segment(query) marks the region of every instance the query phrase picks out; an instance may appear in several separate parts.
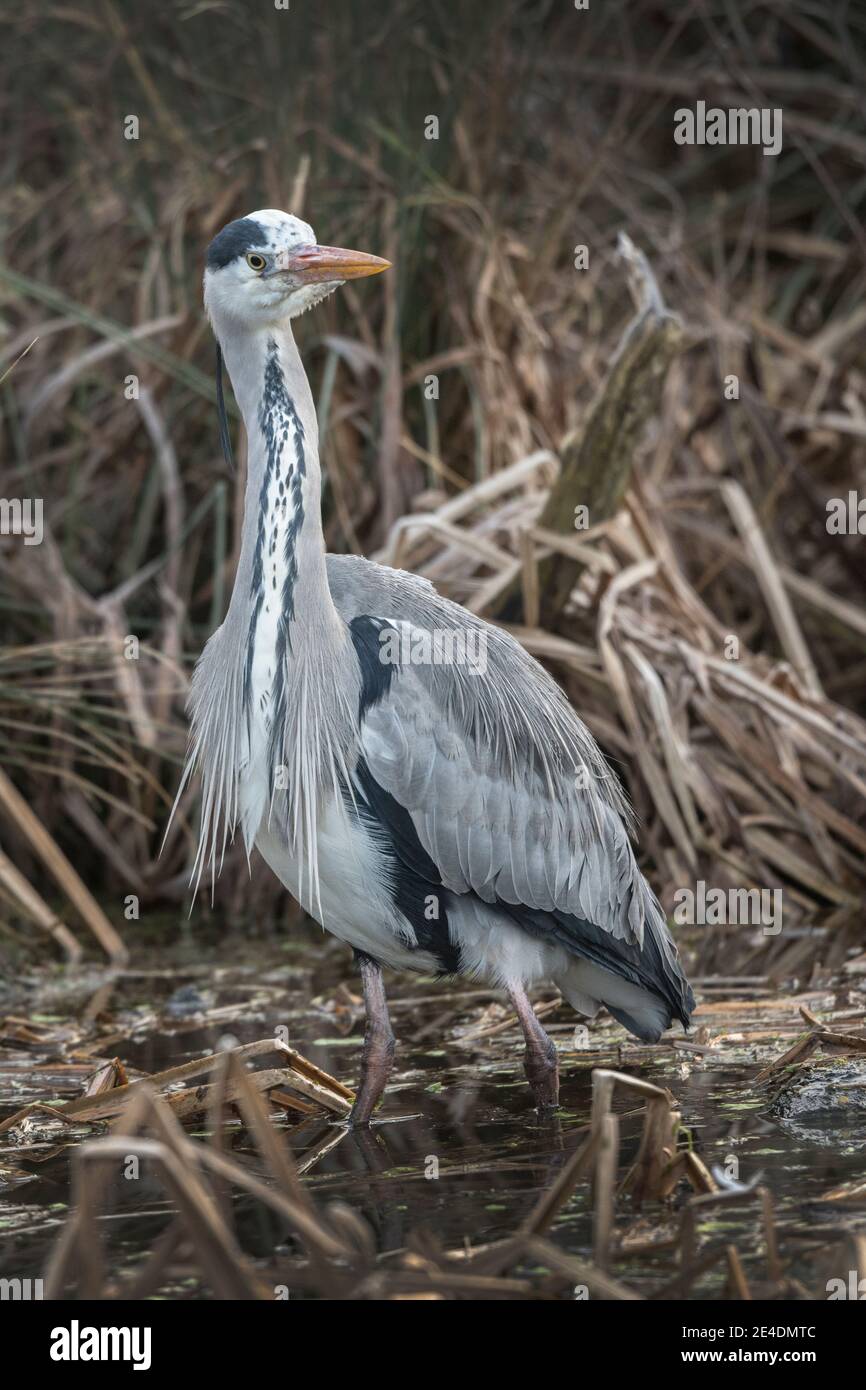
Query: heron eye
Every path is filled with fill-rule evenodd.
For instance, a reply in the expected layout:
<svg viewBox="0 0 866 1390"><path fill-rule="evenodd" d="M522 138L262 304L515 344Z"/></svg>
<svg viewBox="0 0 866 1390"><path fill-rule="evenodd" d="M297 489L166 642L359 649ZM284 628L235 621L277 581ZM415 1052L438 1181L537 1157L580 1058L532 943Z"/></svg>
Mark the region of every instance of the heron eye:
<svg viewBox="0 0 866 1390"><path fill-rule="evenodd" d="M265 269L266 261L264 257L256 253L247 253L246 260L250 268L256 272L260 272Z"/></svg>

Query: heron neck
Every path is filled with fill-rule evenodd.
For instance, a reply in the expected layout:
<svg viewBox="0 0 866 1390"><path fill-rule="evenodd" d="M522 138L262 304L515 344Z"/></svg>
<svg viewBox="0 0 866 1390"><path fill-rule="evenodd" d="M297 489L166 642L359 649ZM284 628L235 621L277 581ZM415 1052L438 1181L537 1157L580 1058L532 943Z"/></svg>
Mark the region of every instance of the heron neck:
<svg viewBox="0 0 866 1390"><path fill-rule="evenodd" d="M328 586L321 512L317 416L309 384L289 323L258 330L239 329L219 336L226 366L245 423L248 445L248 456L241 552L229 613L252 616L253 624L264 603L269 610L276 604L282 621L292 626L291 650L299 650L302 632L313 630L318 643L341 628Z"/></svg>

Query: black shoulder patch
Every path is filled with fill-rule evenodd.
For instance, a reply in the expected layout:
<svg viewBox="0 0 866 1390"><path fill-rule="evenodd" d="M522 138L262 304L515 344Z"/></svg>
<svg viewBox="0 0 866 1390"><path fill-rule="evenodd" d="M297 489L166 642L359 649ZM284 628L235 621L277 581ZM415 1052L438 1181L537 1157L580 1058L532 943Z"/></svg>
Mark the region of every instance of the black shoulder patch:
<svg viewBox="0 0 866 1390"><path fill-rule="evenodd" d="M392 894L394 903L411 924L419 947L433 955L442 974L455 974L460 972L460 950L450 937L444 889L436 865L421 843L409 814L393 797L378 784L362 757L356 767L356 803L362 817L384 836L392 852L393 886ZM431 898L437 901L438 917L429 919L428 910Z"/></svg>
<svg viewBox="0 0 866 1390"><path fill-rule="evenodd" d="M243 255L250 247L264 246L268 244L267 232L260 223L251 218L241 218L227 224L214 238L208 248L206 256L206 266L212 270L223 268L239 256Z"/></svg>
<svg viewBox="0 0 866 1390"><path fill-rule="evenodd" d="M388 645L383 640L383 636L391 639L390 645L399 650L399 632L395 627L366 615L359 615L350 621L349 627L361 671L361 689L359 701L359 721L367 711L387 694L399 663L391 658Z"/></svg>

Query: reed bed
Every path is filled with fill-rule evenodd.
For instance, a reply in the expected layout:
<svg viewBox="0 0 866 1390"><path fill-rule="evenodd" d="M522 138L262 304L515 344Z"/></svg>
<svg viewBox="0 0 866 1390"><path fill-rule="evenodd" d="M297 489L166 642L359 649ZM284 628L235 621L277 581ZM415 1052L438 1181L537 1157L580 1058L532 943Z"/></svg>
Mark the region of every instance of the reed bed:
<svg viewBox="0 0 866 1390"><path fill-rule="evenodd" d="M784 891L786 930L779 936L712 930L692 943L699 973L730 969L804 980L851 964L862 950L866 766L866 617L861 536L828 532L828 502L863 488L866 145L862 100L863 18L848 6L639 3L581 13L549 3L338 5L325 17L176 2L138 15L109 0L52 15L28 0L0 17L3 123L9 132L0 193L0 493L45 499L45 536L39 547L1 536L0 762L47 836L40 849L11 796L0 798L2 929L18 946L80 951L90 930L109 954L123 954L124 922L113 909L109 935L79 891L115 903L131 892L170 906L184 901L197 806L190 797L159 854L185 740L183 701L191 663L224 611L237 553L243 465L233 477L219 455L209 334L198 302L202 247L224 221L255 206L286 206L311 218L323 238L387 254L397 269L373 292L349 288L298 327L320 414L328 543L417 570L476 611L506 624L558 675L623 779L638 811L645 866L668 909L689 883ZM678 336L645 394L616 398L616 365L636 312L620 233L643 258ZM675 145L673 110L698 100L782 108L784 150ZM239 849L229 853L217 909L232 918L255 906L259 920L292 914L263 874L249 888ZM569 515L584 498L560 486L578 456L592 459L590 525L576 531Z"/></svg>

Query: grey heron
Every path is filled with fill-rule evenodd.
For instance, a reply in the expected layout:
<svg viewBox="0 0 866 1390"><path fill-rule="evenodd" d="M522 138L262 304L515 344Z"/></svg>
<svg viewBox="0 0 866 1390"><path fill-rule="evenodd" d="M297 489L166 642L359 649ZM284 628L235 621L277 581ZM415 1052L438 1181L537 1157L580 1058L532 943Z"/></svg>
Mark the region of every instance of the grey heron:
<svg viewBox="0 0 866 1390"><path fill-rule="evenodd" d="M558 1052L536 1017L526 989L550 979L579 1014L593 1018L602 1005L636 1037L655 1041L677 1018L687 1027L694 1001L661 909L632 853L628 806L604 756L552 677L508 634L439 595L429 581L351 555L326 555L322 526L316 409L292 330L292 320L347 281L386 270L389 262L369 254L319 245L309 224L278 210L261 210L226 225L207 248L204 302L218 345L218 378L226 367L245 423L248 451L242 541L233 592L224 622L206 644L190 685L190 747L178 797L194 771L201 775L201 825L193 879L218 872L227 844L239 829L248 854L254 845L283 885L322 926L354 948L363 987L367 1026L352 1122L366 1125L386 1086L395 1048L381 966L477 978L508 991L526 1038L525 1069L540 1108L558 1103Z"/></svg>

